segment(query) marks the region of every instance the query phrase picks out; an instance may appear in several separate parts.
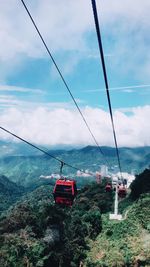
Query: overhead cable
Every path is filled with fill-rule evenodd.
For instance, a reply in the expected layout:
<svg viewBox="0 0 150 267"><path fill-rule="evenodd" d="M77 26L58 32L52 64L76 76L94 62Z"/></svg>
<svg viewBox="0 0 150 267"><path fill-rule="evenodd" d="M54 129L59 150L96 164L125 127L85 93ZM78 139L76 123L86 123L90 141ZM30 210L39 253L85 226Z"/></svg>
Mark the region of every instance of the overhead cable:
<svg viewBox="0 0 150 267"><path fill-rule="evenodd" d="M107 71L106 71L104 55L103 49L101 36L99 22L97 12L96 2L95 0L91 0L92 4L94 18L96 30L98 42L99 47L100 55L102 66L104 78L106 90L107 97L109 109L110 116L112 125L114 141L115 142L116 152L120 173L122 173L120 159L118 146L117 142L117 138L114 123L112 109L111 105L111 101L109 92L109 88L107 76Z"/></svg>
<svg viewBox="0 0 150 267"><path fill-rule="evenodd" d="M20 0L22 3L25 9L33 24L43 44L49 56L56 68L63 82L71 97L75 105L83 120L94 141L96 145L99 149L100 152L103 156L108 166L109 164L109 163L105 156L105 155L97 141L94 135L81 110L77 103L77 102L74 97L67 83L64 78L62 73L55 60L50 51L50 50L47 45L39 29L34 20L25 3L24 0Z"/></svg>
<svg viewBox="0 0 150 267"><path fill-rule="evenodd" d="M13 133L5 128L1 126L0 125L0 129L6 132L11 135L27 144L43 153L52 158L56 160L61 163L61 166L65 165L71 168L81 172L82 173L87 174L87 172L84 171L79 169L79 168L76 167L71 165L72 164L69 164L66 162L62 160L57 157L56 157L48 152L37 146L28 141L17 135ZM90 175L94 175L90 173L89 173Z"/></svg>

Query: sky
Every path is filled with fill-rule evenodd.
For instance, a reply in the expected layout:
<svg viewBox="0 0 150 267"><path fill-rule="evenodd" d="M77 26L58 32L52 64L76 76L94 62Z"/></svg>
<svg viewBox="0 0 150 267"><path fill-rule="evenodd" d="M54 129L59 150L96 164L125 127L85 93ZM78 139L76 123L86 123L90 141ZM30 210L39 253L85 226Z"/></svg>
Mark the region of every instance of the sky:
<svg viewBox="0 0 150 267"><path fill-rule="evenodd" d="M31 142L46 146L66 145L77 146L94 145L93 140L66 89L54 65L48 55L20 0L0 0L0 125L10 131ZM133 147L150 145L150 122L149 118L150 110L150 22L149 17L150 1L146 0L121 0L107 0L103 1L97 0L97 6L100 25L112 106L118 146L128 146ZM63 75L63 76L83 113L95 137L100 145L114 146L114 143L100 58L94 22L91 4L91 0L33 0L25 2ZM1 130L0 135L1 140L16 140Z"/></svg>

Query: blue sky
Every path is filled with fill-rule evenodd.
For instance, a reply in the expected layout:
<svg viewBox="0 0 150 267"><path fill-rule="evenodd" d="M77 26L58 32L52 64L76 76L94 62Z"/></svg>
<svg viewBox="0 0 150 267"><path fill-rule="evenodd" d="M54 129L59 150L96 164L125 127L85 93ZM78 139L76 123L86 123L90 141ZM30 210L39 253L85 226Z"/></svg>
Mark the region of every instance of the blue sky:
<svg viewBox="0 0 150 267"><path fill-rule="evenodd" d="M31 22L19 0L12 0L10 5L10 1L0 1L0 41L1 45L0 58L0 119L1 125L29 140L44 144L52 145L61 144L80 145L92 144L92 141L76 110L68 93L47 54ZM149 117L150 107L150 40L148 32L150 27L149 14L150 3L146 1L132 1L106 0L97 2L107 72L110 89L110 93L116 128L120 146L125 145L133 146L142 145L150 145L149 135L150 131ZM101 145L113 145L113 141L103 77L90 0L71 1L67 0L43 0L33 1L25 0L60 69L75 98L87 119L93 132ZM55 137L49 137L49 129L53 129ZM2 133L0 137L4 139L9 137Z"/></svg>

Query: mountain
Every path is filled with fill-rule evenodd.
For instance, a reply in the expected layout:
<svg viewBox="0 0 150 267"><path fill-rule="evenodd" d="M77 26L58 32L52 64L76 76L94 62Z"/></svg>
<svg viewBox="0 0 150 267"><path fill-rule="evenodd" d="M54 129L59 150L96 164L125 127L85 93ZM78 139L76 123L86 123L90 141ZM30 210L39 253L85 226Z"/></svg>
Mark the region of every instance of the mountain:
<svg viewBox="0 0 150 267"><path fill-rule="evenodd" d="M2 175L0 177L0 192L3 192L5 194L10 194L8 195L14 194L18 194L22 192L23 192L24 188L23 190L23 187L19 186L15 183L9 180L6 176Z"/></svg>
<svg viewBox="0 0 150 267"><path fill-rule="evenodd" d="M23 142L4 141L0 140L0 148L1 154L0 152L0 157L9 156L18 156L41 155L41 153L37 150L27 144ZM57 151L61 150L65 150L65 151L73 149L73 147L71 146L64 145L50 146L46 146L46 147L42 145L41 147L47 151L47 150L51 149ZM40 145L39 146L40 148Z"/></svg>
<svg viewBox="0 0 150 267"><path fill-rule="evenodd" d="M41 154L37 154L31 155L31 150L27 151L27 147L24 151L24 145L21 149L21 144L13 144L14 148L14 153L11 153L10 156L2 153L0 159L0 173L6 175L10 180L27 187L35 187L45 182L44 179L40 179L41 175L45 176L49 176L53 173L59 173L60 167L60 163L46 155ZM87 146L87 147L75 149L67 150L62 149L54 150L47 151L52 155L80 169L89 170L93 172L100 170L100 165L106 164L104 157L100 153L99 148L94 146ZM145 168L149 166L150 156L150 147L130 148L124 147L119 149L122 171L132 173L130 172L138 173L145 169ZM111 167L110 172L118 172L116 153L115 149L111 147L101 147L101 148ZM76 170L68 167L69 166L64 166L63 170L63 174L72 177L76 176ZM7 151L8 153L9 144L7 144ZM36 152L32 147L32 153ZM50 181L50 183L54 184L54 181ZM79 179L80 184L81 179Z"/></svg>
<svg viewBox="0 0 150 267"><path fill-rule="evenodd" d="M21 186L19 186L15 183L9 180L6 176L2 175L0 177L0 213L8 208L18 200L22 196L25 191L25 189Z"/></svg>

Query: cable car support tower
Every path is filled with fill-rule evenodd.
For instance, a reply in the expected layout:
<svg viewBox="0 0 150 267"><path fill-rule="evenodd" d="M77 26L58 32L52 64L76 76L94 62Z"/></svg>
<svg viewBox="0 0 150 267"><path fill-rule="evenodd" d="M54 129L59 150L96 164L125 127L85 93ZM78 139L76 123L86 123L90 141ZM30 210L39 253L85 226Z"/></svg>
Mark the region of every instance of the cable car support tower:
<svg viewBox="0 0 150 267"><path fill-rule="evenodd" d="M108 81L106 68L105 63L104 55L102 42L100 28L98 17L96 4L96 0L91 0L93 12L94 19L96 31L98 43L100 55L102 66L104 79L106 90L106 92L108 103L110 115L112 127L114 140L116 150L116 154L120 171L121 177L122 175L122 173L120 159L118 146L117 142L117 138L115 128L113 116L111 102L109 91L109 86ZM122 219L122 215L119 215L118 212L118 183L117 181L116 188L115 196L114 209L114 214L110 214L110 219L115 219L120 220ZM122 179L123 181L123 178Z"/></svg>
<svg viewBox="0 0 150 267"><path fill-rule="evenodd" d="M118 214L118 182L116 185L115 195L114 208L114 213L110 214L109 217L110 220L114 219L115 220L122 220L122 215L120 214Z"/></svg>

